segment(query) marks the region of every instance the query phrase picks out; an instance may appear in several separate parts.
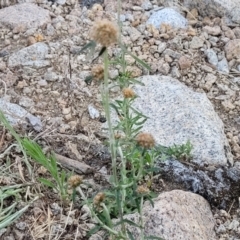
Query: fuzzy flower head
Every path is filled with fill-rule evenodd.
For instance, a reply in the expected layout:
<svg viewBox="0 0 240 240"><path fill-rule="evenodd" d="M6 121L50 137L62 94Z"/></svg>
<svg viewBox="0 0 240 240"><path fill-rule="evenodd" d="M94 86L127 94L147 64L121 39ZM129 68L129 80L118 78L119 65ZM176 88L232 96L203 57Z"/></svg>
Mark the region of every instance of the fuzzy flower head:
<svg viewBox="0 0 240 240"><path fill-rule="evenodd" d="M151 134L147 133L139 133L136 138L137 144L140 146L144 148L148 148L146 149L154 147L155 143L155 140Z"/></svg>
<svg viewBox="0 0 240 240"><path fill-rule="evenodd" d="M101 192L100 192L94 197L93 201L94 205L101 205L99 204L103 202L105 198L105 194Z"/></svg>
<svg viewBox="0 0 240 240"><path fill-rule="evenodd" d="M101 20L95 23L92 29L91 34L91 38L96 42L100 43L102 46L107 47L117 42L118 36L118 30L116 26L110 21L106 19L102 20Z"/></svg>
<svg viewBox="0 0 240 240"><path fill-rule="evenodd" d="M150 190L146 187L142 185L140 186L138 186L136 190L137 193L141 195L145 195L149 194Z"/></svg>
<svg viewBox="0 0 240 240"><path fill-rule="evenodd" d="M91 71L93 78L97 80L102 80L104 77L104 70L103 66L99 65L96 65L95 67L94 65Z"/></svg>
<svg viewBox="0 0 240 240"><path fill-rule="evenodd" d="M124 99L125 98L133 98L135 95L134 91L130 88L124 88L122 92L123 92Z"/></svg>
<svg viewBox="0 0 240 240"><path fill-rule="evenodd" d="M82 180L83 180L81 176L77 175L75 175L71 176L68 180L68 182L71 188L75 188L79 186L82 182Z"/></svg>

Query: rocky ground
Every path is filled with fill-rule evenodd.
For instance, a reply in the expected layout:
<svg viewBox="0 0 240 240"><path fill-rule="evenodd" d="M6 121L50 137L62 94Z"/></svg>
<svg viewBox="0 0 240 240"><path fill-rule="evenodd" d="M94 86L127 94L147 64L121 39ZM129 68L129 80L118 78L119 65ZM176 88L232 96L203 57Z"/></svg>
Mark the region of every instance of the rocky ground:
<svg viewBox="0 0 240 240"><path fill-rule="evenodd" d="M89 41L89 30L96 20L106 18L115 21L117 17L115 1L110 1L44 0L36 0L26 1L22 0L20 6L6 1L0 1L0 77L0 107L10 109L23 118L27 115L29 122L23 121L19 128L20 132L38 141L46 151L51 148L58 154L82 162L86 168L76 170L81 174L86 174L88 170L96 173L86 176L92 187L86 190L90 195L102 188L106 180L103 175L108 172L109 157L105 148L101 146L103 135L101 130L104 118L98 84L86 85L83 79L90 74L92 65L88 63L85 54L76 55L71 54ZM123 1L123 9L121 14L123 42L128 45L129 50L151 66L150 75L156 74L170 76L178 80L197 92L204 92L213 105L215 110L223 122L225 133L230 145L235 167L240 167L240 93L240 25L227 17L202 16L196 8L185 8L179 0L174 6L182 15L171 15L172 26L165 24L158 26L154 26L156 22L150 18L155 12L163 7L164 1ZM60 207L56 200L56 196L46 190L42 190L45 196L35 203L30 212L22 216L18 222L12 227L0 232L0 237L5 240L22 239L47 239L51 235L50 239L84 239L87 230L93 225L87 221L87 214L84 209ZM212 209L215 220L215 229L218 239L240 239L240 212L238 198L226 209L216 208ZM128 69L136 77L149 74L136 63L134 59L127 56ZM1 149L4 150L13 142L13 138L1 128ZM1 185L15 183L19 181L18 175L11 175L0 178ZM109 77L113 78L118 75L118 69L111 69ZM119 49L112 48L109 55L115 57ZM18 167L12 166L11 173L18 172ZM43 174L36 165L36 176ZM158 189L162 191L169 190L168 186ZM12 160L17 155L15 151L11 156ZM19 16L18 11L28 13ZM10 101L17 105L8 105ZM14 123L14 113L11 119ZM118 90L112 89L113 94ZM181 26L174 26L177 22ZM99 5L93 5L96 1ZM98 59L95 63L102 61Z"/></svg>

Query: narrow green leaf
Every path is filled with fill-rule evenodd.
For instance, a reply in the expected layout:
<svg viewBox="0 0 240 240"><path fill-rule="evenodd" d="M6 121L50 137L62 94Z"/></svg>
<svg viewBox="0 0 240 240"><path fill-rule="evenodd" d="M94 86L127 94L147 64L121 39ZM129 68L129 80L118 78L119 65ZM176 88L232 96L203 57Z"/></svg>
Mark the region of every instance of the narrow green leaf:
<svg viewBox="0 0 240 240"><path fill-rule="evenodd" d="M128 237L129 235L130 240L134 240L134 238L131 232L127 229Z"/></svg>
<svg viewBox="0 0 240 240"><path fill-rule="evenodd" d="M39 181L45 185L51 188L56 189L56 186L50 181L44 178L39 178Z"/></svg>
<svg viewBox="0 0 240 240"><path fill-rule="evenodd" d="M91 41L85 45L79 50L73 52L73 54L79 54L88 49L88 48L92 49L90 48L95 48L96 46L96 42L95 41Z"/></svg>
<svg viewBox="0 0 240 240"><path fill-rule="evenodd" d="M102 227L98 225L94 227L87 233L86 237L90 237L92 235L98 232L101 228Z"/></svg>

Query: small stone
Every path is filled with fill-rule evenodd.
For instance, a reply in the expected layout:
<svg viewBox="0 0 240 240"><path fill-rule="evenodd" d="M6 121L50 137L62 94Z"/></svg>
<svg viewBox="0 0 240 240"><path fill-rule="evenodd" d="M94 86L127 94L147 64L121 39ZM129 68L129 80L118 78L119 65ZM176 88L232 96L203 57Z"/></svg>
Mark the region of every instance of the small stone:
<svg viewBox="0 0 240 240"><path fill-rule="evenodd" d="M158 71L163 74L166 75L169 73L170 69L170 68L169 64L165 62L163 60L159 62Z"/></svg>
<svg viewBox="0 0 240 240"><path fill-rule="evenodd" d="M204 31L211 35L216 36L221 34L221 28L218 26L211 27L209 26L205 26L204 28L203 26L203 31Z"/></svg>
<svg viewBox="0 0 240 240"><path fill-rule="evenodd" d="M26 222L21 221L21 222L16 223L16 228L17 228L22 231L24 231L25 230L27 226Z"/></svg>
<svg viewBox="0 0 240 240"><path fill-rule="evenodd" d="M191 63L193 63L191 61L188 57L184 55L185 56L181 56L178 61L179 67L180 65L181 70L187 69L191 67Z"/></svg>
<svg viewBox="0 0 240 240"><path fill-rule="evenodd" d="M56 0L55 2L60 5L64 5L66 2L66 0Z"/></svg>
<svg viewBox="0 0 240 240"><path fill-rule="evenodd" d="M189 12L187 14L187 19L190 20L196 20L198 17L198 10L195 8L193 9Z"/></svg>
<svg viewBox="0 0 240 240"><path fill-rule="evenodd" d="M28 46L32 45L36 43L36 39L32 36L29 36L27 40L27 42Z"/></svg>
<svg viewBox="0 0 240 240"><path fill-rule="evenodd" d="M27 97L21 97L19 101L19 105L23 107L29 108L33 106L34 106L34 101L31 99Z"/></svg>
<svg viewBox="0 0 240 240"><path fill-rule="evenodd" d="M179 59L182 55L179 53L171 49L167 48L168 49L165 49L163 53L166 55L168 55L173 58L175 59Z"/></svg>
<svg viewBox="0 0 240 240"><path fill-rule="evenodd" d="M205 82L204 89L208 91L211 89L212 85L216 82L217 78L214 74L208 73L206 77L205 78Z"/></svg>
<svg viewBox="0 0 240 240"><path fill-rule="evenodd" d="M152 3L148 0L146 0L142 3L141 7L146 11L148 11L152 9L153 7Z"/></svg>
<svg viewBox="0 0 240 240"><path fill-rule="evenodd" d="M58 80L59 77L58 76L56 73L50 70L48 70L44 75L44 79L47 81L54 81Z"/></svg>
<svg viewBox="0 0 240 240"><path fill-rule="evenodd" d="M101 117L100 116L100 114L98 110L91 105L88 106L88 110L90 117L93 119Z"/></svg>
<svg viewBox="0 0 240 240"><path fill-rule="evenodd" d="M41 86L47 86L48 84L46 80L42 79L38 81L38 85Z"/></svg>
<svg viewBox="0 0 240 240"><path fill-rule="evenodd" d="M233 30L230 29L224 32L224 33L227 38L232 39L230 40L236 39L236 37L233 31Z"/></svg>
<svg viewBox="0 0 240 240"><path fill-rule="evenodd" d="M219 234L227 233L225 232L227 231L224 225L222 224L217 228L216 232Z"/></svg>
<svg viewBox="0 0 240 240"><path fill-rule="evenodd" d="M190 44L190 48L195 49L197 49L203 47L204 42L200 37L194 36L192 39L191 43Z"/></svg>
<svg viewBox="0 0 240 240"><path fill-rule="evenodd" d="M61 213L62 213L62 208L57 204L59 203L53 203L49 206L51 207L52 214L56 216L57 215Z"/></svg>
<svg viewBox="0 0 240 240"><path fill-rule="evenodd" d="M215 66L217 66L218 62L218 58L217 55L213 49L207 49L205 52L206 55L209 63Z"/></svg>
<svg viewBox="0 0 240 240"><path fill-rule="evenodd" d="M212 73L213 71L214 70L210 67L206 65L201 65L201 69L206 72L208 73Z"/></svg>
<svg viewBox="0 0 240 240"><path fill-rule="evenodd" d="M160 42L157 49L158 51L158 53L162 53L166 48L167 46L166 42Z"/></svg>
<svg viewBox="0 0 240 240"><path fill-rule="evenodd" d="M227 60L230 60L234 58L239 58L240 54L240 39L236 39L234 40L230 40L226 45L224 49L225 51Z"/></svg>
<svg viewBox="0 0 240 240"><path fill-rule="evenodd" d="M0 70L2 73L5 69L6 71L6 63L5 62L0 60Z"/></svg>
<svg viewBox="0 0 240 240"><path fill-rule="evenodd" d="M233 110L235 107L236 106L232 104L231 100L224 100L226 101L222 101L221 103L224 108L226 111Z"/></svg>
<svg viewBox="0 0 240 240"><path fill-rule="evenodd" d="M217 67L217 69L221 72L229 74L229 68L228 63L226 59L227 58L223 58L222 60L218 62Z"/></svg>

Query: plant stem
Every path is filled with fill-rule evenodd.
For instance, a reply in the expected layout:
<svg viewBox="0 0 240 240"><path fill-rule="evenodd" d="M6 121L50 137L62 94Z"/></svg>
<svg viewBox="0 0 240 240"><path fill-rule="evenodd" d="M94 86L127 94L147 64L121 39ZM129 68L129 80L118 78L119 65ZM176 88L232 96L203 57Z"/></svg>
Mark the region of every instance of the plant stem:
<svg viewBox="0 0 240 240"><path fill-rule="evenodd" d="M104 84L103 88L102 95L103 104L106 116L106 121L107 119L109 137L110 151L112 163L113 179L113 184L115 188L116 199L122 224L121 223L123 233L125 234L125 226L122 220L123 220L123 215L122 206L120 198L120 191L118 183L117 168L117 160L116 155L117 151L114 133L111 121L110 110L109 90L108 81L109 61L108 57L108 53L107 48L104 54Z"/></svg>
<svg viewBox="0 0 240 240"><path fill-rule="evenodd" d="M144 240L144 230L143 215L143 211L142 213L143 205L143 196L141 196L140 205L140 213L139 211L140 217L140 222L141 236L141 240Z"/></svg>

